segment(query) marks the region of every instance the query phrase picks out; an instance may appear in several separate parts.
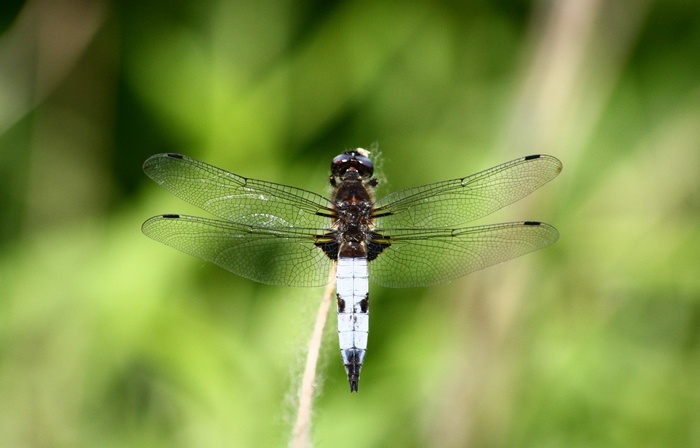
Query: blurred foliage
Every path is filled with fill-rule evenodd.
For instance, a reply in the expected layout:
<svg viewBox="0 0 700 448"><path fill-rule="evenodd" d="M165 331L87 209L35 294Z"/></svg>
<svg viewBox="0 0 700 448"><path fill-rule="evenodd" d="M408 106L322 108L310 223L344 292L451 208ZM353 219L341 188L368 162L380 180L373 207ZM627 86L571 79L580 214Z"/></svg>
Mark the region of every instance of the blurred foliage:
<svg viewBox="0 0 700 448"><path fill-rule="evenodd" d="M155 186L141 171L141 164L151 153L182 152L235 172L326 193L329 160L344 149L379 143L386 180L379 194L423 183L463 176L528 153L550 153L564 161L563 175L528 198L483 222L535 219L553 223L563 236L556 246L439 287L394 291L373 286L372 332L359 395L350 395L338 353L333 318L326 332L313 430L315 446L568 447L683 447L700 445L700 118L700 3L692 0L599 2L499 0L398 2L346 1L103 1L35 0L4 2L0 12L0 327L0 446L13 447L175 447L283 446L288 443L306 345L322 290L272 287L255 284L142 237L139 224L154 213L198 212Z"/></svg>

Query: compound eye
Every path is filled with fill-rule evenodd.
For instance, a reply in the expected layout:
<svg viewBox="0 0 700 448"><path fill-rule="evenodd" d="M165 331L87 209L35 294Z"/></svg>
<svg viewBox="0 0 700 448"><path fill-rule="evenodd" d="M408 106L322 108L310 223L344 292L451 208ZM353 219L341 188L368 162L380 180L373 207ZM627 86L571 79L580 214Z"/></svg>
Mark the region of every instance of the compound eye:
<svg viewBox="0 0 700 448"><path fill-rule="evenodd" d="M331 172L333 176L340 177L344 176L349 170L355 171L361 178L368 178L372 176L373 172L373 164L368 157L363 156L354 151L353 151L337 155L333 160L331 166Z"/></svg>
<svg viewBox="0 0 700 448"><path fill-rule="evenodd" d="M350 161L350 155L346 154L342 154L333 158L332 165L332 167L336 166L340 166L346 164Z"/></svg>
<svg viewBox="0 0 700 448"><path fill-rule="evenodd" d="M364 156L356 155L354 158L356 162L356 168L362 177L371 177L373 173L374 166L370 159Z"/></svg>
<svg viewBox="0 0 700 448"><path fill-rule="evenodd" d="M349 154L341 154L333 158L331 165L331 172L333 176L340 176L347 170L351 157Z"/></svg>

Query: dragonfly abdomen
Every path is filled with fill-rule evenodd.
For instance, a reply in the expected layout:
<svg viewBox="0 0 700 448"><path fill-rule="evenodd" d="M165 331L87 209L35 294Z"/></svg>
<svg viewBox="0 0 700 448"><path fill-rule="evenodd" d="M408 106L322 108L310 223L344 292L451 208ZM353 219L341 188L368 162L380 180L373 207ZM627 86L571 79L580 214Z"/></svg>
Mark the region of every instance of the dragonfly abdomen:
<svg viewBox="0 0 700 448"><path fill-rule="evenodd" d="M353 258L339 256L336 277L337 282L338 324L338 331L341 355L343 360L350 385L351 392L357 392L360 372L366 354L369 323L368 273L367 258Z"/></svg>

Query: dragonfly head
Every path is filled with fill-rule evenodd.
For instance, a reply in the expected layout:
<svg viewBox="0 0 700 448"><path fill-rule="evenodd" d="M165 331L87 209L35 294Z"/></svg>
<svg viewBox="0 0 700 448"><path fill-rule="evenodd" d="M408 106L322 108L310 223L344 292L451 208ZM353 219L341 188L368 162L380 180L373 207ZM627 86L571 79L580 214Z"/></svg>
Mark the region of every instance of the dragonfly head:
<svg viewBox="0 0 700 448"><path fill-rule="evenodd" d="M374 166L370 159L368 158L369 152L359 147L357 150L347 151L335 157L332 162L331 167L331 185L335 186L341 182L347 180L360 180L364 182L370 182L373 174Z"/></svg>

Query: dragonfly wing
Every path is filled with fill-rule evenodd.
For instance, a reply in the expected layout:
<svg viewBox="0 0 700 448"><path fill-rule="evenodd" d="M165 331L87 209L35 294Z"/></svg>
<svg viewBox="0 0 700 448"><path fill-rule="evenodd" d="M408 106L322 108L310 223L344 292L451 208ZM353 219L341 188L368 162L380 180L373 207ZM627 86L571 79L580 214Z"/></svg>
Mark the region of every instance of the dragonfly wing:
<svg viewBox="0 0 700 448"><path fill-rule="evenodd" d="M554 227L543 223L526 221L453 229L405 229L384 231L375 237L375 242L384 246L383 251L369 265L370 278L373 282L382 286L399 288L428 286L450 281L470 273L551 245L558 239L558 232Z"/></svg>
<svg viewBox="0 0 700 448"><path fill-rule="evenodd" d="M373 215L379 232L386 228L434 228L459 226L487 215L526 196L558 175L562 168L561 162L554 157L546 155L532 155L508 162L467 177L434 183L403 190L388 195L376 201Z"/></svg>
<svg viewBox="0 0 700 448"><path fill-rule="evenodd" d="M275 285L296 286L320 286L328 283L333 262L315 244L319 239L323 239L324 231L319 229L289 228L276 228L249 226L229 222L184 215L161 215L150 218L143 224L142 231L146 236L186 253L216 264L238 275L258 282Z"/></svg>
<svg viewBox="0 0 700 448"><path fill-rule="evenodd" d="M261 227L296 227L311 228L326 227L329 223L328 218L334 215L331 202L318 194L305 190L270 182L245 178L181 154L157 154L146 160L143 166L145 173L159 184L180 198L209 212L218 217L235 222L242 222Z"/></svg>

